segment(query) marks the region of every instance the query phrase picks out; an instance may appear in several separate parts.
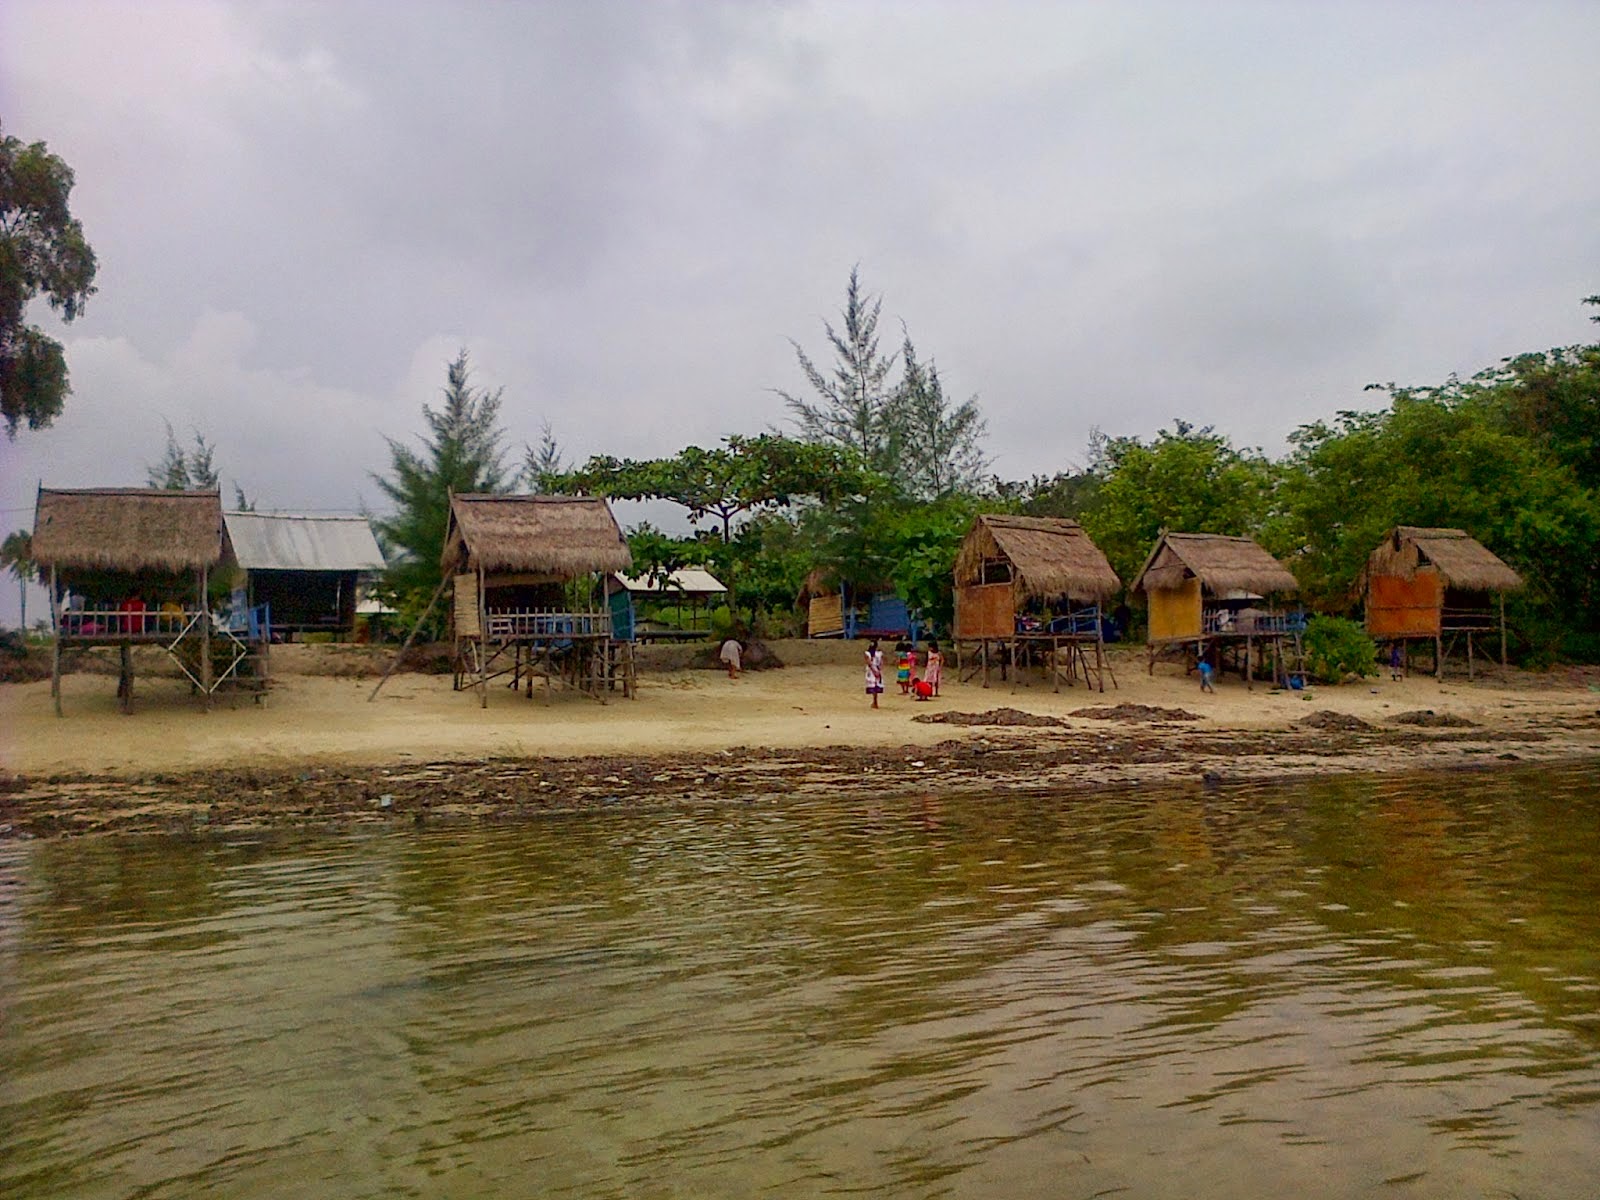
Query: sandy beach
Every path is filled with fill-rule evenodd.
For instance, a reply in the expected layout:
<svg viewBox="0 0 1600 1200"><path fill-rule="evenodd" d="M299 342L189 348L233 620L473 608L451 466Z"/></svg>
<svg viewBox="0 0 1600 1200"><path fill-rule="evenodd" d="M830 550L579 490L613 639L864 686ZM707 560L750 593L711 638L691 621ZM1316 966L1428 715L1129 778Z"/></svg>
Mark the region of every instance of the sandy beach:
<svg viewBox="0 0 1600 1200"><path fill-rule="evenodd" d="M785 668L727 676L683 668L684 650L645 651L635 700L558 693L547 703L492 684L486 710L474 694L453 692L448 675L396 674L369 703L381 655L354 647L287 647L274 651L274 685L264 703L222 701L204 713L178 679L141 677L132 716L118 712L113 675L80 671L63 679L65 717L54 716L47 682L0 685L1 836L48 836L82 831L501 818L601 804L752 800L819 789L942 793L1119 786L1157 781L1188 781L1198 786L1334 772L1458 769L1500 761L1548 761L1600 755L1600 678L1594 671L1492 672L1477 679L1381 678L1294 693L1226 678L1211 695L1173 664L1146 673L1142 652L1130 648L1114 655L1116 686L1100 694L1081 685L1054 691L1037 676L983 686L950 677L940 699L920 704L891 689L875 713L863 695L858 646L833 642L775 642Z"/></svg>

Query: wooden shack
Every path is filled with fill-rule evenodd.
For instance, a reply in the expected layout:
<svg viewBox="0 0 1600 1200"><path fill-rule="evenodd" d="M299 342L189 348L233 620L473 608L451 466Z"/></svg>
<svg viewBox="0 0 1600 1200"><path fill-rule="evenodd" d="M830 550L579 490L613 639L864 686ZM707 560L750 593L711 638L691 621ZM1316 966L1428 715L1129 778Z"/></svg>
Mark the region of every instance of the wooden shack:
<svg viewBox="0 0 1600 1200"><path fill-rule="evenodd" d="M531 697L535 675L544 677L546 698L558 682L604 701L601 693L616 682L621 664L625 691L632 693L631 650L620 654L606 609L595 576L631 567L629 547L605 499L592 497L463 494L452 496L441 563L452 584L456 687L476 686L486 708L488 681L509 674L512 688L525 682Z"/></svg>
<svg viewBox="0 0 1600 1200"><path fill-rule="evenodd" d="M986 513L977 517L961 544L954 564L955 644L959 672L965 658L975 672L981 666L986 686L991 660L1019 665L1034 658L1047 667L1054 687L1075 682L1079 671L1102 691L1108 670L1104 652L1104 604L1122 585L1110 563L1077 521Z"/></svg>
<svg viewBox="0 0 1600 1200"><path fill-rule="evenodd" d="M1292 573L1251 538L1219 534L1166 532L1156 541L1132 587L1143 592L1148 604L1149 670L1163 651L1177 646L1196 660L1214 657L1219 667L1230 657L1248 682L1253 680L1258 650L1271 650L1275 672L1298 670L1303 619L1298 613L1279 613L1276 599L1298 593L1298 584Z"/></svg>
<svg viewBox="0 0 1600 1200"><path fill-rule="evenodd" d="M218 688L248 683L259 698L265 683L267 638L256 611L246 610L215 618L209 594L215 573L234 564L218 492L111 488L89 489L41 489L37 493L32 555L47 578L52 623L52 697L57 715L61 715L61 660L65 649L111 646L120 648L119 697L124 711L131 711L133 690L132 647L142 645L158 646L175 661L208 706Z"/></svg>
<svg viewBox="0 0 1600 1200"><path fill-rule="evenodd" d="M250 605L266 607L273 633L287 638L298 632L324 632L353 637L357 620L356 607L361 579L383 571L386 563L366 518L358 515L312 515L227 511L223 516L238 565L246 574L245 585Z"/></svg>
<svg viewBox="0 0 1600 1200"><path fill-rule="evenodd" d="M1469 678L1473 672L1474 635L1498 634L1501 664L1507 660L1504 594L1524 587L1521 575L1461 529L1398 526L1390 530L1369 556L1361 581L1365 599L1366 628L1375 639L1402 644L1408 654L1411 641L1432 641L1435 674L1442 676L1443 662L1455 645L1464 640Z"/></svg>
<svg viewBox="0 0 1600 1200"><path fill-rule="evenodd" d="M698 568L681 568L660 576L636 576L614 571L606 576L605 589L614 639L620 641L703 641L711 636L711 608L726 601L727 589L711 572ZM641 619L640 608L648 604L659 615L670 606L676 622L671 625Z"/></svg>

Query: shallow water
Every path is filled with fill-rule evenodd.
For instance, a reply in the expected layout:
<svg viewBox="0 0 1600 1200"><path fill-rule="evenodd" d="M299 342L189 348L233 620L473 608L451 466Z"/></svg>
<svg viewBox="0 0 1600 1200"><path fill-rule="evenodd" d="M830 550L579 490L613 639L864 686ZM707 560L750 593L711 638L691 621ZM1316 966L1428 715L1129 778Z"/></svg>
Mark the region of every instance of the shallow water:
<svg viewBox="0 0 1600 1200"><path fill-rule="evenodd" d="M1042 799L829 801L585 815L507 828L225 842L109 838L0 847L0 1194L10 1197L710 1196L862 1194L917 1197L1590 1196L1600 1174L1600 769L1332 781L1277 789L1141 791Z"/></svg>

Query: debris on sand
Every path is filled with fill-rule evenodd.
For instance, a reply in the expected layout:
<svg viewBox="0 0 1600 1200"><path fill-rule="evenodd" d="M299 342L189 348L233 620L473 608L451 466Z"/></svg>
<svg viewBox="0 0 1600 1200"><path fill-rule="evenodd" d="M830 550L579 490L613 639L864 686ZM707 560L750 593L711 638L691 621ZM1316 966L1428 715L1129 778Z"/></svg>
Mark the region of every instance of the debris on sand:
<svg viewBox="0 0 1600 1200"><path fill-rule="evenodd" d="M1329 710L1319 710L1296 722L1297 726L1314 729L1342 731L1367 731L1374 728L1371 724L1358 717Z"/></svg>
<svg viewBox="0 0 1600 1200"><path fill-rule="evenodd" d="M1013 708L1001 707L978 713L950 712L938 712L919 715L911 719L920 723L940 723L967 726L1060 726L1065 723L1058 718L1024 712Z"/></svg>
<svg viewBox="0 0 1600 1200"><path fill-rule="evenodd" d="M1451 713L1439 713L1432 710L1414 710L1395 715L1390 719L1393 723L1414 726L1436 728L1476 728L1478 723Z"/></svg>
<svg viewBox="0 0 1600 1200"><path fill-rule="evenodd" d="M1114 706L1089 707L1075 710L1068 714L1073 717L1128 722L1184 721L1202 720L1201 716L1180 708L1169 708L1133 703L1121 703Z"/></svg>

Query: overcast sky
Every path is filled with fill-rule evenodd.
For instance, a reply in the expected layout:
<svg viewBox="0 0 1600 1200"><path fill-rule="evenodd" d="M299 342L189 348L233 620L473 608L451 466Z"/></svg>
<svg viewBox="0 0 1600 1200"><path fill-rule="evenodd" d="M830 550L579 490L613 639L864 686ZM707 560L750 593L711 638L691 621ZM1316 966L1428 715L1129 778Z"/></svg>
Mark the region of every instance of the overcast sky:
<svg viewBox="0 0 1600 1200"><path fill-rule="evenodd" d="M468 347L479 384L504 388L504 420L517 455L548 420L566 454L660 455L786 421L774 388L803 388L789 338L824 358L823 319L836 319L852 263L883 302L885 350L904 324L957 399L979 395L997 473L1015 479L1081 464L1088 430L1147 436L1179 416L1277 453L1297 424L1382 400L1361 390L1370 381L1433 383L1519 351L1594 339L1579 298L1600 290L1600 10L1594 2L1241 4L751 3L84 2L7 0L0 7L0 117L8 134L45 142L77 171L73 204L100 259L99 292L64 336L74 393L56 426L0 447L0 506L7 529L31 527L35 486L139 485L164 448L166 422L214 441L223 473L265 508L311 511L377 506L388 437L413 438L458 346ZM16 588L0 586L0 620L15 620Z"/></svg>

